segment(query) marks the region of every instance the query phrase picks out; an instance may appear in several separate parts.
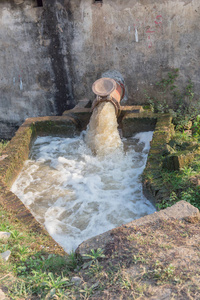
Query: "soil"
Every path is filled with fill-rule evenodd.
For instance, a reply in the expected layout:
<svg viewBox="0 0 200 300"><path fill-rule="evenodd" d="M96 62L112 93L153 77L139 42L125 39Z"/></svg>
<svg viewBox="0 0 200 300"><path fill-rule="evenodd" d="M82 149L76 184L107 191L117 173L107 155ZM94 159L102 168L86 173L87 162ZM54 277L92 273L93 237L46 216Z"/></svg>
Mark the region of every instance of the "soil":
<svg viewBox="0 0 200 300"><path fill-rule="evenodd" d="M200 220L199 216L185 218L181 220L171 219L165 220L159 219L154 222L139 226L133 226L131 227L123 226L111 231L112 240L106 244L104 251L105 257L99 261L99 271L95 273L95 267L93 271L91 267L87 270L82 270L79 274L85 284L89 287L95 286L92 295L87 299L149 299L153 300L170 299L200 299Z"/></svg>
<svg viewBox="0 0 200 300"><path fill-rule="evenodd" d="M148 299L153 300L170 299L200 299L200 215L198 209L184 201L180 201L173 206L150 215L144 217L117 228L84 242L78 247L77 252L84 257L84 253L91 253L91 249L103 248L105 257L94 263L89 269L81 269L79 276L83 279L83 286L93 287L91 295L89 299L106 299L110 300L119 299Z"/></svg>

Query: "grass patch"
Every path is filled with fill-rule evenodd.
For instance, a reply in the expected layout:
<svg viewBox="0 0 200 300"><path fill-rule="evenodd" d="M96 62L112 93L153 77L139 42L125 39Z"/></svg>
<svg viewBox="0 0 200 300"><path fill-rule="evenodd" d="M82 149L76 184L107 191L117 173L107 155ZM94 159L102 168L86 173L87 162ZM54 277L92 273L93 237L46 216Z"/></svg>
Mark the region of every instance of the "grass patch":
<svg viewBox="0 0 200 300"><path fill-rule="evenodd" d="M185 200L199 209L200 209L200 181L199 183L200 175L200 155L196 155L195 159L187 166L183 168L179 171L170 171L163 169L160 171L159 178L159 183L165 186L169 193L169 198L166 198L156 205L159 209L163 209L172 205L181 200Z"/></svg>
<svg viewBox="0 0 200 300"><path fill-rule="evenodd" d="M40 235L30 231L10 214L0 209L0 231L6 231L11 233L11 237L7 240L1 240L0 247L0 251L1 253L7 250L11 250L11 256L8 263L0 259L0 285L3 285L7 287L9 296L13 299L25 299L29 296L30 300L34 295L40 295L40 299L44 299L49 292L52 298L55 295L62 295L61 290L67 290L71 284L67 276L80 264L80 261L75 253L65 256L54 253L47 247L45 246L47 241L45 241L44 236L40 237Z"/></svg>
<svg viewBox="0 0 200 300"><path fill-rule="evenodd" d="M200 114L199 116L200 102L198 96L194 94L193 88L193 84L190 80L184 90L180 90L176 84L179 73L178 68L170 71L166 77L156 84L157 88L157 97L146 96L150 109L155 112L164 113L169 113L173 118L173 123L175 130L175 134L163 150L162 155L153 155L153 157L149 157L150 167L144 178L150 186L153 191L153 195L156 199L158 209L162 209L171 206L180 200L184 200L190 203L199 209L200 209ZM173 168L177 170L177 166L179 164L179 171L172 171ZM157 160L159 165L154 165Z"/></svg>

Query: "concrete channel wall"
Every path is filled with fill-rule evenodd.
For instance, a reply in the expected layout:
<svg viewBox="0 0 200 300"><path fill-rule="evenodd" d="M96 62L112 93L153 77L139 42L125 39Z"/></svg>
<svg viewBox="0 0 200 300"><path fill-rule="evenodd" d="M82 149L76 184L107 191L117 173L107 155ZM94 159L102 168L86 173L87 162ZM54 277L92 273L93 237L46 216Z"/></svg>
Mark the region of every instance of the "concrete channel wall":
<svg viewBox="0 0 200 300"><path fill-rule="evenodd" d="M195 92L200 93L199 79L200 75L199 57L200 41L199 37L200 25L200 0L102 0L102 5L100 1L88 0L46 0L40 1L44 6L38 6L38 0L0 0L0 134L0 138L10 138L27 117L32 117L61 114L65 110L71 108L80 100L85 98L90 99L94 98L91 88L93 82L100 77L102 73L108 70L119 70L125 78L128 100L125 104L134 105L144 103L145 90L150 94L154 91L155 83L176 67L179 71L179 85L183 87L190 79L194 84Z"/></svg>

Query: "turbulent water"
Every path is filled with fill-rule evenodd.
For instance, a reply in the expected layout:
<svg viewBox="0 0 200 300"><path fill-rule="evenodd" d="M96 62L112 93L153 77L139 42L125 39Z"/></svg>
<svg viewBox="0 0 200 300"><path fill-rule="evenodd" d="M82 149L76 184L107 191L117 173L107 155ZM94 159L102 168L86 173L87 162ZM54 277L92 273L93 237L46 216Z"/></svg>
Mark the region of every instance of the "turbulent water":
<svg viewBox="0 0 200 300"><path fill-rule="evenodd" d="M144 169L151 138L152 140L152 132L138 133L132 138L128 140L122 139L124 151L122 151L120 139L119 148L114 151L109 151L108 155L94 155L93 151L88 147L84 141L84 133L79 137L72 138L50 137L38 137L33 146L29 160L25 162L24 167L20 175L12 187L12 191L17 195L32 212L36 219L44 225L52 237L68 252L75 248L84 240L147 214L153 213L155 209L152 205L144 196L142 192L142 186L140 176ZM101 150L94 150L98 152Z"/></svg>
<svg viewBox="0 0 200 300"><path fill-rule="evenodd" d="M116 116L115 112L115 108L113 104L108 102L101 103L95 108L91 117L89 125L86 133L85 140L87 144L94 153L101 156L104 156L111 153L117 149L122 149L122 142L118 130L118 125Z"/></svg>

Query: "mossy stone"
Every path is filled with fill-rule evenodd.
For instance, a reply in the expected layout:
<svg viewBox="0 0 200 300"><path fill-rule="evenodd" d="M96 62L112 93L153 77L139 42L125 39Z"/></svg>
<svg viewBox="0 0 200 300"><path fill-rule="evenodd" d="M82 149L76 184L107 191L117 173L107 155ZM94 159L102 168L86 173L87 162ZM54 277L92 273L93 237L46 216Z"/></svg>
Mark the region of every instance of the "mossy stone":
<svg viewBox="0 0 200 300"><path fill-rule="evenodd" d="M165 158L163 162L163 168L167 169L171 171L178 171L188 165L194 158L194 153L192 153L188 152L186 155L178 153L169 155L166 157Z"/></svg>

